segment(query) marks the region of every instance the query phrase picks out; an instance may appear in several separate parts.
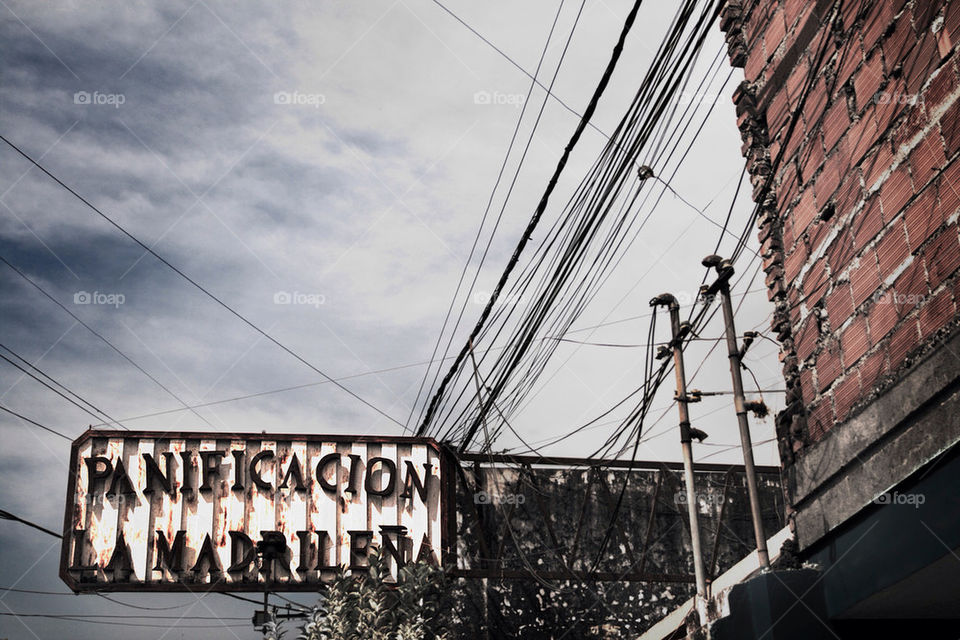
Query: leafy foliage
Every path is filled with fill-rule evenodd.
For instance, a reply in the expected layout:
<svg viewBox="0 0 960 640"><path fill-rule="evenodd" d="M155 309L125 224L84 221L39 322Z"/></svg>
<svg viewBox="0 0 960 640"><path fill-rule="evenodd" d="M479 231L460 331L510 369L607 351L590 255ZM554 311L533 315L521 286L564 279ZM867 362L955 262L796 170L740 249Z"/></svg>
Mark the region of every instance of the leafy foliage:
<svg viewBox="0 0 960 640"><path fill-rule="evenodd" d="M309 621L301 628L296 640L449 640L452 636L449 631L450 617L450 586L442 570L426 563L409 564L400 569L397 583L387 581L390 577L389 565L379 550L373 549L369 556L369 568L358 576L356 571L349 575L341 571L329 585L311 612Z"/></svg>

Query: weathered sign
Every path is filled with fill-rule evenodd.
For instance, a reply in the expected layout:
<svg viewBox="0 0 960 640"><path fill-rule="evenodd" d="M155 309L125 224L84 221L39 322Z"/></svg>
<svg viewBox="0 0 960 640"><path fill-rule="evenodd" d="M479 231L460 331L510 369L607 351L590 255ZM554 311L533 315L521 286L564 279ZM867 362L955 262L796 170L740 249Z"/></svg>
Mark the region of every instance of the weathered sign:
<svg viewBox="0 0 960 640"><path fill-rule="evenodd" d="M430 439L296 435L106 431L90 430L73 442L61 561L61 577L72 590L316 590L319 584L333 577L339 566L353 571L365 567L368 549L378 546L393 571L413 559L445 564L452 540L454 476L450 458Z"/></svg>

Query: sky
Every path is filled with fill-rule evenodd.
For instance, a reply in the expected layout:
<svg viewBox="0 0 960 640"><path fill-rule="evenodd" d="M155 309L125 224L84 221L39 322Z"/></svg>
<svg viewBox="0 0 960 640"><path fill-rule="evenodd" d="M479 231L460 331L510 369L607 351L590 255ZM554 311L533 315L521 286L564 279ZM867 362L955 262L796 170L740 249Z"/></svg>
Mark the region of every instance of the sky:
<svg viewBox="0 0 960 640"><path fill-rule="evenodd" d="M431 0L238 3L207 0L169 2L0 1L0 33L5 44L0 67L0 133L172 264L281 343L384 413L414 429L418 389L528 91L530 78ZM406 430L329 382L186 282L6 145L0 145L0 255L34 283L0 263L0 354L16 354L132 429L402 435ZM731 229L739 233L751 211L748 187L734 197L743 166L731 92L743 76L722 58L714 81L699 94L680 97L714 109L670 185L688 204L667 192L616 272L574 325L570 340L633 345L646 340L650 298L667 290L689 302L704 274L699 259L713 251L719 231L690 206L721 222L733 202ZM563 435L608 409L643 379L643 350L570 343L563 343L513 425L530 445ZM5 413L0 416L0 508L56 530L62 517L70 442ZM472 326L529 218L579 118L536 87L528 99L546 106L474 291L467 292L466 323ZM540 72L544 83L555 71L581 3L449 0L446 6L530 73L535 69L556 12L561 11ZM553 88L554 95L581 113L599 79L631 3L621 0L586 0ZM672 3L645 3L592 125L611 132L627 107L672 16ZM58 541L15 523L0 520L0 587L66 592L57 574ZM0 404L72 438L99 421L0 360ZM161 630L0 615L0 637L190 638L197 631L163 620ZM240 617L203 634L211 638L253 638L249 606L218 596L126 596L124 602L179 607L157 615ZM711 435L695 459L738 463L737 426L729 396L716 396L690 407L694 424ZM131 614L137 612L96 597L0 592L0 612ZM656 397L639 459L680 459L670 383ZM770 305L748 254L738 266L738 330L769 330ZM703 340L685 351L692 388L729 390L728 358ZM544 222L551 222L604 146L604 137L588 127L566 168ZM764 390L784 387L775 343L759 339L746 359ZM605 421L548 450L553 455L580 456L618 426ZM772 418L752 422L758 464L776 464ZM725 44L716 27L692 76L699 81ZM505 433L494 448L524 452L519 440ZM529 108L519 128L522 139L532 131L534 110ZM783 406L782 392L763 395L772 410ZM700 337L721 336L719 316ZM507 160L508 175L518 169L519 153ZM455 349L466 339L466 324L454 337Z"/></svg>

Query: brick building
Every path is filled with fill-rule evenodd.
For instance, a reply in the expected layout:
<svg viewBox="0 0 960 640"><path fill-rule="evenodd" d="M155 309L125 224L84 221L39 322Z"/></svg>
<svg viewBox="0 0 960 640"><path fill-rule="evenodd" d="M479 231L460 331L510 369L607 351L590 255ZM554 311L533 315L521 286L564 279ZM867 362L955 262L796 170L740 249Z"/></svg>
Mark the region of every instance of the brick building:
<svg viewBox="0 0 960 640"><path fill-rule="evenodd" d="M931 619L960 616L960 458L960 334L956 308L960 301L960 81L957 46L960 36L960 2L937 0L728 0L720 17L732 65L743 67L745 80L733 96L756 201L760 206L759 235L788 395L787 408L776 419L791 524L801 561L815 567L799 590L774 574L760 591L786 596L782 621L772 614L765 627L747 605L736 634L727 636L718 625L712 637L751 637L778 626L767 638L861 637L878 624L888 632L898 623L876 618L911 619L910 634L940 637ZM735 597L726 598L728 617L736 617ZM803 622L792 619L804 608L814 619Z"/></svg>

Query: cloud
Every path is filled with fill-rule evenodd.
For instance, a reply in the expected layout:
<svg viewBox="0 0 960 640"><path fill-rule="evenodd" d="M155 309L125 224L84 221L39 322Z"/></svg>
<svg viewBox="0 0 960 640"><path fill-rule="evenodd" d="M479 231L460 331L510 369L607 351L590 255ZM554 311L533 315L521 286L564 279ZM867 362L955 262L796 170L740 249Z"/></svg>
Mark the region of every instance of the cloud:
<svg viewBox="0 0 960 640"><path fill-rule="evenodd" d="M83 7L66 1L9 3L8 19L0 22L2 131L102 210L239 312L332 377L351 375L428 360L520 112L514 105L475 104L478 90L526 96L530 80L431 3L385 1L356 3L105 2ZM217 400L324 380L166 268L8 148L3 148L1 162L0 252L170 390L165 391L6 267L0 264L0 297L4 318L0 339L60 381L118 419L173 409ZM645 313L650 295L700 281L699 257L712 251L716 230L667 194L634 250L581 320L583 326ZM130 427L401 433L401 429L327 382L307 388L132 421ZM544 381L557 374L514 425L532 440L546 439L596 416L640 383L637 352L568 348L548 369ZM55 528L61 516L66 443L6 416L0 466L0 503ZM576 122L575 116L549 100L478 281L477 290L491 291ZM742 163L732 104L718 105L703 142L673 186L701 205L715 197L712 215L725 215ZM554 88L572 107L582 110L603 66L626 9L625 2L589 3ZM454 8L528 70L535 69L555 5L502 3L487 11L466 5ZM74 437L95 419L5 365L0 368L0 402ZM651 7L597 115L596 125L610 132L629 100L668 12ZM0 561L32 587L57 588L55 551L30 568L46 542L11 524L2 524ZM349 388L403 422L426 369L411 367L343 381ZM572 159L544 224L552 223L605 141L590 130ZM480 246L482 252L544 95L534 91ZM544 63L544 83L551 75L575 14L564 12ZM605 328L593 338L636 343L647 325L634 321ZM743 329L762 320L770 309L761 294L747 304ZM73 297L79 292L123 295L123 304L78 304ZM726 386L725 362L717 358L700 388ZM24 609L66 610L64 602L3 599ZM73 637L130 637L123 629L89 626ZM575 456L605 431L599 429L555 452ZM676 457L674 438L662 438L644 454ZM454 350L481 309L468 301ZM43 637L66 631L63 622L29 622ZM323 304L277 304L277 293L298 294ZM736 428L702 426L717 440L735 439ZM690 223L680 251L662 253L663 247ZM19 623L0 619L0 634L22 635ZM775 350L766 354L771 367L760 379L778 376ZM274 99L278 91L309 97L285 102ZM709 46L723 47L719 31ZM669 392L654 406L669 405ZM116 612L106 604L89 609Z"/></svg>

